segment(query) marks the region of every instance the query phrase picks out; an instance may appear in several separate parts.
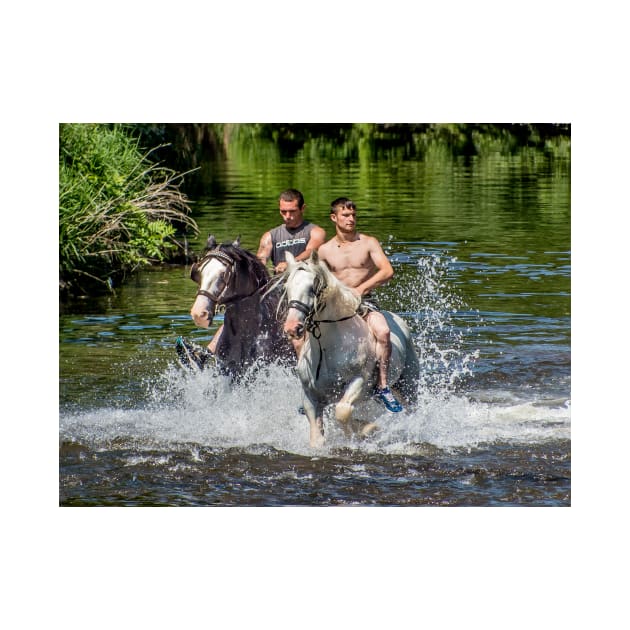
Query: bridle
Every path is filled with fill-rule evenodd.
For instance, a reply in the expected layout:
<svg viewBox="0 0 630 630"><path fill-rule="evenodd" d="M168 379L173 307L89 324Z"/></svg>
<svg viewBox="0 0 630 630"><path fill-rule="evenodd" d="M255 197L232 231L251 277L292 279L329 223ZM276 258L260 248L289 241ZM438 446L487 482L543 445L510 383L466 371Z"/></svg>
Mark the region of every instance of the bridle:
<svg viewBox="0 0 630 630"><path fill-rule="evenodd" d="M316 309L317 295L314 304L310 307L306 304L298 300L290 300L288 303L288 308L294 308L305 315L304 324L307 331L313 334L317 339L321 335L318 324L320 323L313 319L316 312L322 309ZM315 334L315 330L317 330L317 334Z"/></svg>
<svg viewBox="0 0 630 630"><path fill-rule="evenodd" d="M227 299L223 299L223 295L229 287L229 282L234 272L236 261L226 253L219 249L215 248L205 254L199 263L194 263L191 269L191 278L199 284L201 279L201 274L206 265L213 259L217 259L226 265L227 269L226 276L224 280L225 285L222 291L217 295L203 289L198 289L196 296L203 296L218 304L226 305L252 296L262 288L260 283L253 292L244 296L237 296Z"/></svg>
<svg viewBox="0 0 630 630"><path fill-rule="evenodd" d="M227 269L228 278L224 278L225 286L219 295L215 295L210 292L203 289L198 289L196 295L206 297L217 304L221 302L221 298L229 286L228 279L232 275L234 266L234 260L225 253L218 249L214 249L205 254L199 263L194 263L191 269L191 278L199 284L201 281L201 274L206 265L213 259L218 259L226 265Z"/></svg>
<svg viewBox="0 0 630 630"><path fill-rule="evenodd" d="M321 335L319 324L324 323L335 323L348 320L358 315L358 309L350 315L336 319L314 319L315 315L323 309L325 305L323 301L315 307L315 304L311 307L298 300L290 300L288 303L288 308L293 308L301 312L306 316L304 321L306 330L312 334L317 339L319 339ZM316 294L316 302L318 297Z"/></svg>
<svg viewBox="0 0 630 630"><path fill-rule="evenodd" d="M358 314L358 309L350 315L336 319L315 319L315 315L325 309L326 303L322 296L324 288L320 279L316 276L313 284L314 298L313 306L309 306L300 300L292 300L288 301L288 308L293 308L303 313L306 316L304 322L306 330L312 334L316 339L320 339L321 333L319 326L320 323L335 323L351 319Z"/></svg>

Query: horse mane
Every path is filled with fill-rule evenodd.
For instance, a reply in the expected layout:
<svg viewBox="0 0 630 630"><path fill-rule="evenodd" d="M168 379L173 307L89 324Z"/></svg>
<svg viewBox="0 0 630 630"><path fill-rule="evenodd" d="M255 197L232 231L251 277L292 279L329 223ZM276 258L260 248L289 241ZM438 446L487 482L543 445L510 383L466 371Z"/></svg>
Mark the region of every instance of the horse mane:
<svg viewBox="0 0 630 630"><path fill-rule="evenodd" d="M310 268L314 271L318 288L318 302L332 305L333 303L337 306L337 310L355 312L361 303L361 298L354 293L349 287L336 278L324 261L310 262ZM319 304L315 307L319 309Z"/></svg>
<svg viewBox="0 0 630 630"><path fill-rule="evenodd" d="M342 312L353 312L357 310L361 302L361 298L354 293L351 289L336 278L324 261L316 261L310 260L297 262L291 269L283 274L285 287L281 299L282 304L286 302L286 285L290 283L298 270L309 270L315 275L314 286L316 296L315 309L318 313L328 305Z"/></svg>
<svg viewBox="0 0 630 630"><path fill-rule="evenodd" d="M213 249L219 250L225 253L234 260L237 273L245 275L257 283L260 300L260 310L263 317L263 321L270 321L275 320L279 297L270 281L271 277L267 268L256 255L230 242L226 242L215 246Z"/></svg>
<svg viewBox="0 0 630 630"><path fill-rule="evenodd" d="M212 249L224 252L234 260L237 270L242 273L255 280L259 288L265 286L268 282L270 277L266 267L262 263L253 253L229 242L225 242L217 245L211 249L207 249L204 253L212 252Z"/></svg>

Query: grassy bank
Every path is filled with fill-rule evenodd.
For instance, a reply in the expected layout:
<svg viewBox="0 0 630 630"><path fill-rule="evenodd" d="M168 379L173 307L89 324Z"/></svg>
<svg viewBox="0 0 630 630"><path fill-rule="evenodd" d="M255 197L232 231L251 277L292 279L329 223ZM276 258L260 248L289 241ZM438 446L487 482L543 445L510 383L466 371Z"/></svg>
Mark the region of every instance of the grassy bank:
<svg viewBox="0 0 630 630"><path fill-rule="evenodd" d="M177 231L191 230L196 233L197 225L191 217L188 200L180 190L182 176L153 162L140 148L138 142L122 126L98 124L61 124L59 132L59 257L60 291L75 294L109 290L126 276L144 265L167 260L176 254L180 246L175 238Z"/></svg>

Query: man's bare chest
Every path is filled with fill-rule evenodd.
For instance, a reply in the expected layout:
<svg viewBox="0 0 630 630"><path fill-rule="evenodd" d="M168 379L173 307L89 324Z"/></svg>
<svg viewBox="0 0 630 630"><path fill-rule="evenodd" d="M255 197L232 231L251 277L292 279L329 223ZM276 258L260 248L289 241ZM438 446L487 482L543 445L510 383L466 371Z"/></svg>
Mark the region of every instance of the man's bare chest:
<svg viewBox="0 0 630 630"><path fill-rule="evenodd" d="M351 243L346 243L333 247L326 259L330 267L333 272L353 269L360 270L372 270L373 264L370 255L363 243L359 241Z"/></svg>

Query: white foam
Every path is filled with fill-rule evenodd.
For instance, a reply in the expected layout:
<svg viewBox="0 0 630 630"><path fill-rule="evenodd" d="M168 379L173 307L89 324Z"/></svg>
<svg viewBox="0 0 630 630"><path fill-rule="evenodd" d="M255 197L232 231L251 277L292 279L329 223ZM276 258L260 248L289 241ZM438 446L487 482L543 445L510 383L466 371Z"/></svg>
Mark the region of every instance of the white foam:
<svg viewBox="0 0 630 630"><path fill-rule="evenodd" d="M122 409L102 408L61 416L60 435L65 439L101 444L118 439L139 441L140 445L165 444L191 444L206 447L237 447L247 449L263 444L281 450L308 455L314 454L308 446L308 421L297 410L302 401L299 381L291 370L277 366L270 366L240 385L231 386L227 379L209 370L189 376L174 368L168 370L151 392L151 403L140 408ZM570 405L540 400L523 400L511 392L481 392L477 400L465 395L421 393L418 406L413 410L397 414L379 413L381 408L376 402L369 407L376 410L379 430L369 441L348 440L329 413L324 420L328 444L323 451L346 446L371 452L408 453L421 445L447 449L477 446L484 443L505 442L533 443L554 439L570 439Z"/></svg>

